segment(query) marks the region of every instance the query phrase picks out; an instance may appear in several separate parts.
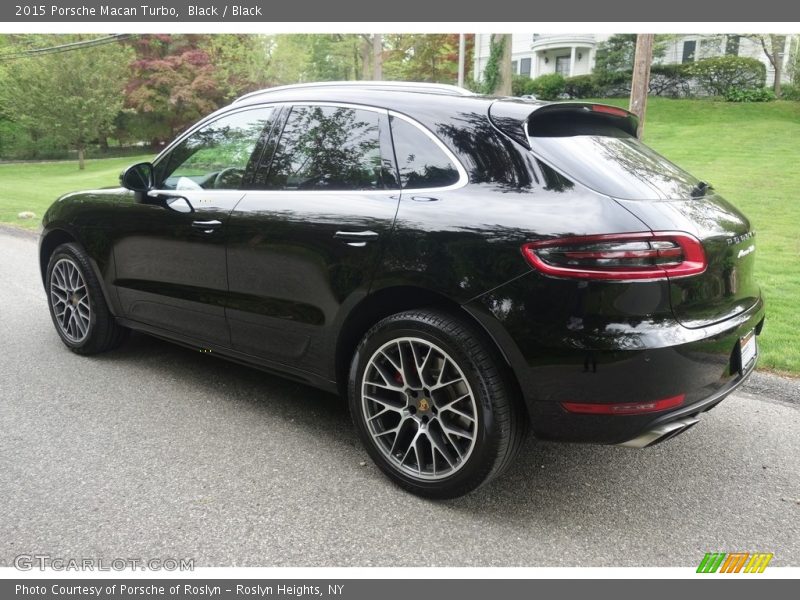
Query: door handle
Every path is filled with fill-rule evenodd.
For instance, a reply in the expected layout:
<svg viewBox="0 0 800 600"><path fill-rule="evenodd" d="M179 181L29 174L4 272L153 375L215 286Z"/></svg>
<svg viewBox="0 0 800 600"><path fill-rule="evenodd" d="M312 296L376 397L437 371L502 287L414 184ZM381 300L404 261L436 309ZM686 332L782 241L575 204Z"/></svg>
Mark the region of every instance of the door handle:
<svg viewBox="0 0 800 600"><path fill-rule="evenodd" d="M334 239L342 240L350 246L357 247L364 247L367 242L376 240L379 236L378 232L371 231L337 231L334 235Z"/></svg>
<svg viewBox="0 0 800 600"><path fill-rule="evenodd" d="M211 233L222 225L221 221L217 220L210 220L206 221L192 221L192 228L200 230L206 233Z"/></svg>

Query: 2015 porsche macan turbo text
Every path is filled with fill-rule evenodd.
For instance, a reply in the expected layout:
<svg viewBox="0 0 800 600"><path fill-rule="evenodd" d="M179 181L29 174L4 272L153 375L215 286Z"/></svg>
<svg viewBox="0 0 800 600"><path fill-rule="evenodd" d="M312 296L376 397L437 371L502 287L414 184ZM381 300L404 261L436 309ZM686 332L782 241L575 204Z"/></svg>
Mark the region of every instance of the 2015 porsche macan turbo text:
<svg viewBox="0 0 800 600"><path fill-rule="evenodd" d="M248 94L190 128L150 163L135 164L121 175L122 187L72 193L59 198L45 214L40 244L41 271L56 332L79 355L107 351L121 343L129 330L142 331L348 396L354 423L369 455L393 481L418 495L458 497L497 476L510 464L529 429L537 438L645 447L683 432L745 380L755 366L765 307L753 276L755 237L747 219L709 186L658 155L636 138L636 117L619 108L587 103L554 103L476 96L454 87L418 84L303 84Z"/></svg>

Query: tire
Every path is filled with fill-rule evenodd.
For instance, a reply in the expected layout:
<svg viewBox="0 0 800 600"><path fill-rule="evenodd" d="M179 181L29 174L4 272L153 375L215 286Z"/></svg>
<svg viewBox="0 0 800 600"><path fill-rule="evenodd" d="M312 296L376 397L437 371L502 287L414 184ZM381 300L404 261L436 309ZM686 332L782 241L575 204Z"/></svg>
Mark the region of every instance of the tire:
<svg viewBox="0 0 800 600"><path fill-rule="evenodd" d="M437 499L455 498L470 492L501 474L512 462L523 442L527 429L527 416L505 366L488 340L473 326L447 313L433 310L415 310L392 315L382 320L364 335L352 360L348 383L348 397L351 414L363 444L378 467L395 483L416 495Z"/></svg>
<svg viewBox="0 0 800 600"><path fill-rule="evenodd" d="M64 344L73 352L83 355L91 355L107 351L117 347L126 339L129 330L117 324L115 319L109 310L99 282L84 250L76 243L65 243L56 248L49 259L45 282L49 310L56 330Z"/></svg>

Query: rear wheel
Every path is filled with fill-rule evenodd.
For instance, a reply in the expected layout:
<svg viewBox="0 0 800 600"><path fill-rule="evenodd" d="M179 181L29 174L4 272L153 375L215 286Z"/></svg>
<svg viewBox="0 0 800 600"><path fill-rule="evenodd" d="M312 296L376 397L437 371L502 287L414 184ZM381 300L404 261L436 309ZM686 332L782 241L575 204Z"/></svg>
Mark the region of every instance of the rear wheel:
<svg viewBox="0 0 800 600"><path fill-rule="evenodd" d="M413 493L432 498L450 498L465 494L496 477L509 465L524 439L526 417L498 358L484 338L467 323L446 313L435 311L411 311L387 317L367 333L358 348L352 363L349 381L350 409L361 438L373 460L392 480Z"/></svg>
<svg viewBox="0 0 800 600"><path fill-rule="evenodd" d="M88 355L102 352L115 348L123 342L129 330L118 325L108 308L99 283L85 253L81 247L73 243L67 243L57 247L50 258L46 274L47 297L51 316L57 332L65 345L78 354Z"/></svg>

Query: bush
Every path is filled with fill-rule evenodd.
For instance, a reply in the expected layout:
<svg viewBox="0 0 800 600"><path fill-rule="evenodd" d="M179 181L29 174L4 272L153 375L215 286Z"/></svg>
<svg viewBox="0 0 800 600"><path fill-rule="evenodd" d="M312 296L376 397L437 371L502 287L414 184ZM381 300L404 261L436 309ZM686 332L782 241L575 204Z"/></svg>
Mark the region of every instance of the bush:
<svg viewBox="0 0 800 600"><path fill-rule="evenodd" d="M656 96L663 96L675 98L682 97L687 97L692 95L691 86L691 74L689 73L687 64L656 64L651 66L651 70L649 86L649 94Z"/></svg>
<svg viewBox="0 0 800 600"><path fill-rule="evenodd" d="M766 66L757 59L734 56L730 55L704 59L690 64L686 68L687 72L696 80L701 89L711 95L727 97L736 90L760 90L764 87L766 79Z"/></svg>
<svg viewBox="0 0 800 600"><path fill-rule="evenodd" d="M512 80L512 96L520 96L533 94L533 79L527 76L521 75L515 75Z"/></svg>
<svg viewBox="0 0 800 600"><path fill-rule="evenodd" d="M565 80L563 76L557 73L550 73L538 77L532 80L530 85L532 92L538 99L547 100L557 100L565 91Z"/></svg>
<svg viewBox="0 0 800 600"><path fill-rule="evenodd" d="M598 96L598 86L593 76L588 74L570 77L565 79L565 83L564 92L571 98L589 98Z"/></svg>
<svg viewBox="0 0 800 600"><path fill-rule="evenodd" d="M770 88L763 88L740 89L734 88L729 90L724 96L726 101L733 102L768 102L777 99L774 93Z"/></svg>
<svg viewBox="0 0 800 600"><path fill-rule="evenodd" d="M597 89L597 97L621 97L629 95L631 90L631 83L632 71L616 71L614 72L607 72L595 78Z"/></svg>
<svg viewBox="0 0 800 600"><path fill-rule="evenodd" d="M800 85L783 84L781 90L781 99L786 100L800 101Z"/></svg>

